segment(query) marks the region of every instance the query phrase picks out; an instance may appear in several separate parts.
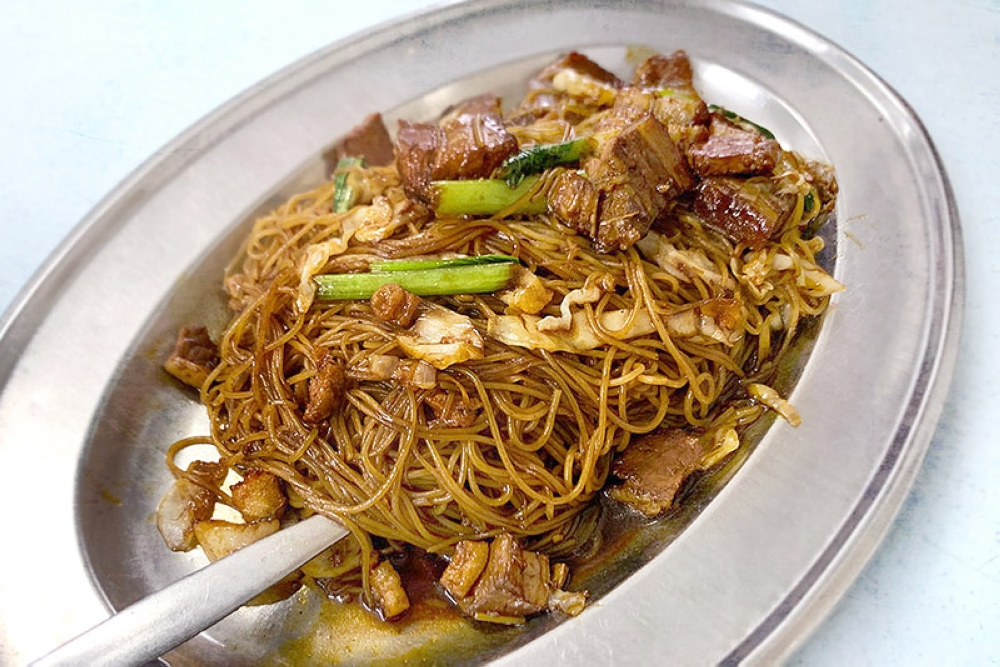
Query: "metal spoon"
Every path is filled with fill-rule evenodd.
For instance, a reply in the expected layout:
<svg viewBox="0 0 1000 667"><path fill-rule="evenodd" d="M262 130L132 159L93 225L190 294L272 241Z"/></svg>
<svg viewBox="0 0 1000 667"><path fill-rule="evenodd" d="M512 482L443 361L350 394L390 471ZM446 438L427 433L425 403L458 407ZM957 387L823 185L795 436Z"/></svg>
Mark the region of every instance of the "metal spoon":
<svg viewBox="0 0 1000 667"><path fill-rule="evenodd" d="M348 534L344 528L326 517L316 515L246 547L199 570L122 610L101 623L32 663L32 667L77 667L81 665L136 667L155 659L214 624Z"/></svg>

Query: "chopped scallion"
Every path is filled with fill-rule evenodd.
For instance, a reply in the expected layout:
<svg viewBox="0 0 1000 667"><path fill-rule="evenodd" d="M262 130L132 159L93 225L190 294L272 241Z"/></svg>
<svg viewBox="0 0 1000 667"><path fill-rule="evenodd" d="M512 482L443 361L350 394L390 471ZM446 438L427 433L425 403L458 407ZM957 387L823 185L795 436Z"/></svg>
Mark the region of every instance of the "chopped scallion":
<svg viewBox="0 0 1000 667"><path fill-rule="evenodd" d="M815 198L813 192L810 191L804 196L803 203L804 212L811 212L815 205Z"/></svg>

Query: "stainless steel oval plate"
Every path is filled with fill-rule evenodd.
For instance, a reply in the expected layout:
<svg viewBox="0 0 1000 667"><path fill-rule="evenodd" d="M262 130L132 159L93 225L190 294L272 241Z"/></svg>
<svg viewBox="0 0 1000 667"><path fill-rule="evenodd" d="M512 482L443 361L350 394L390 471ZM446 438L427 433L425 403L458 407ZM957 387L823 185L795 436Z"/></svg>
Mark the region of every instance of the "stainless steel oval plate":
<svg viewBox="0 0 1000 667"><path fill-rule="evenodd" d="M22 664L105 617L104 600L118 609L198 566L198 557L170 554L162 545L150 516L168 480L162 453L175 438L204 429L202 413L191 399L164 382L156 366L179 322L223 316L217 286L220 266L236 248L241 225L258 211L323 177L322 150L372 110L394 117L429 118L467 94L491 89L515 99L526 77L556 53L577 48L624 73L630 45L689 51L703 96L770 127L785 145L835 164L841 188L836 225L829 230L836 277L849 287L833 304L791 398L806 421L798 430L776 423L743 466L670 544L573 620L552 627L540 625L491 653L503 662L565 661L580 664L633 661L689 664L778 658L792 650L824 616L875 549L908 489L932 434L951 377L961 316L962 274L958 223L948 185L929 139L904 102L855 60L817 35L771 13L741 4L596 0L562 4L484 0L439 9L334 46L271 78L193 128L132 176L86 218L9 311L0 330L0 503L31 510L7 515L15 535L35 535L29 545L8 550L0 580L0 662ZM301 605L241 611L169 656L172 664L254 664L305 627L297 619L314 612Z"/></svg>

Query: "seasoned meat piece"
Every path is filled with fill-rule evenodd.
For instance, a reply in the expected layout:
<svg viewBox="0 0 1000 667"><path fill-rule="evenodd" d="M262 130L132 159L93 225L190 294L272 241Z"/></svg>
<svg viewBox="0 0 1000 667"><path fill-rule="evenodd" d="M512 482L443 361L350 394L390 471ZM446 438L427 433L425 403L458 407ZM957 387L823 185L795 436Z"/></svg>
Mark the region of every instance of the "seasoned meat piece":
<svg viewBox="0 0 1000 667"><path fill-rule="evenodd" d="M479 402L473 399L465 400L459 395L454 392L437 391L427 396L425 402L434 414L434 425L447 428L467 428L475 422L480 408Z"/></svg>
<svg viewBox="0 0 1000 667"><path fill-rule="evenodd" d="M233 485L230 492L234 505L248 523L264 519L281 518L287 506L287 500L279 479L274 475L263 470L251 469L244 476L243 480Z"/></svg>
<svg viewBox="0 0 1000 667"><path fill-rule="evenodd" d="M656 54L648 58L634 69L633 84L644 88L657 89L670 89L693 90L693 73L689 58L684 50L678 50L669 55L663 54Z"/></svg>
<svg viewBox="0 0 1000 667"><path fill-rule="evenodd" d="M488 561L472 591L463 596L449 590L464 613L473 616L480 614L519 617L538 613L547 608L549 597L550 570L547 556L524 550L510 534L502 533L490 544Z"/></svg>
<svg viewBox="0 0 1000 667"><path fill-rule="evenodd" d="M579 52L571 52L561 56L542 70L528 85L528 93L510 119L513 124L524 125L530 124L543 117L559 105L559 100L566 95L572 96L576 103L563 111L565 120L575 125L588 115L577 107L583 103L599 108L613 103L617 89L621 87L622 81L615 75Z"/></svg>
<svg viewBox="0 0 1000 667"><path fill-rule="evenodd" d="M623 482L619 485L612 487L609 492L611 497L629 505L651 518L669 509L677 492L686 478L697 469L705 452L697 436L678 429L653 432L633 440L621 455L616 458L612 467L612 474Z"/></svg>
<svg viewBox="0 0 1000 667"><path fill-rule="evenodd" d="M691 187L693 182L682 155L663 124L649 114L610 138L600 142L597 155L586 160L585 167L588 178L601 193L594 246L600 252L607 253L633 245L647 233L652 223L670 201Z"/></svg>
<svg viewBox="0 0 1000 667"><path fill-rule="evenodd" d="M718 114L714 114L711 119L709 134L704 143L688 146L687 157L694 171L701 176L744 175L770 174L780 157L781 149L777 142L755 131L743 129Z"/></svg>
<svg viewBox="0 0 1000 667"><path fill-rule="evenodd" d="M370 298L370 305L376 317L384 322L390 323L405 328L409 328L417 318L419 306L422 300L419 296L412 293L397 284L391 283L379 287Z"/></svg>
<svg viewBox="0 0 1000 667"><path fill-rule="evenodd" d="M465 597L474 585L485 568L489 558L490 548L489 543L484 541L462 540L456 546L455 553L440 579L441 585L456 599Z"/></svg>
<svg viewBox="0 0 1000 667"><path fill-rule="evenodd" d="M585 236L596 239L598 223L597 219L599 200L599 191L584 174L574 171L564 171L557 178L548 196L548 207L550 212Z"/></svg>
<svg viewBox="0 0 1000 667"><path fill-rule="evenodd" d="M445 134L445 145L435 156L433 171L435 179L477 178L488 177L508 157L518 151L517 140L504 128L500 97L488 93L470 99L457 105L441 120L440 125Z"/></svg>
<svg viewBox="0 0 1000 667"><path fill-rule="evenodd" d="M651 98L651 109L658 119L667 125L673 139L683 147L698 142L703 142L708 136L707 126L710 118L709 108L695 88L690 60L682 49L669 55L659 54L652 56L638 66L634 75L632 85L625 90L633 91L628 95L620 94L617 103L633 103L638 92Z"/></svg>
<svg viewBox="0 0 1000 667"><path fill-rule="evenodd" d="M707 139L709 114L707 106L698 96L695 91L670 91L669 95L663 91L649 90L630 85L620 90L611 112L610 118L601 123L602 129L606 129L613 118L622 126L639 119L647 113L651 113L666 126L671 137L680 148L702 143Z"/></svg>
<svg viewBox="0 0 1000 667"><path fill-rule="evenodd" d="M400 577L389 561L382 561L371 572L370 582L375 599L375 603L382 617L387 620L397 617L411 607L407 594L402 585Z"/></svg>
<svg viewBox="0 0 1000 667"><path fill-rule="evenodd" d="M533 81L529 83L529 87L538 87L542 85L548 86L559 73L569 69L579 75L587 77L597 82L616 88L621 87L622 81L614 74L581 53L573 51L561 56L543 69Z"/></svg>
<svg viewBox="0 0 1000 667"><path fill-rule="evenodd" d="M181 328L173 352L164 364L164 369L173 376L184 383L196 388L200 388L219 361L218 348L208 335L207 327L200 325L189 325Z"/></svg>
<svg viewBox="0 0 1000 667"><path fill-rule="evenodd" d="M368 166L386 166L392 164L394 157L393 143L380 113L374 113L369 115L357 126L335 144L331 152L334 163L339 160L346 157L363 157Z"/></svg>
<svg viewBox="0 0 1000 667"><path fill-rule="evenodd" d="M587 592L567 592L561 589L567 580L568 568L563 564L556 564L550 572L548 556L524 550L510 534L502 533L491 542L464 540L457 544L455 554L439 581L463 612L480 620L510 623L547 609L575 615L581 612L585 604Z"/></svg>
<svg viewBox="0 0 1000 667"><path fill-rule="evenodd" d="M707 224L723 232L735 242L743 243L752 248L758 248L779 231L790 214L795 201L794 195L778 195L772 191L773 183L767 179L742 179L719 177L703 179L696 188L691 205L692 211Z"/></svg>
<svg viewBox="0 0 1000 667"><path fill-rule="evenodd" d="M432 204L431 182L438 176L434 173L434 163L436 154L443 149L446 140L444 130L437 125L399 120L395 158L397 167L406 192L409 196L427 203Z"/></svg>
<svg viewBox="0 0 1000 667"><path fill-rule="evenodd" d="M633 86L643 90L654 91L658 100L656 115L660 121L669 125L674 124L687 125L691 124L704 125L709 122L709 112L707 104L702 100L693 83L693 73L689 58L683 50L678 50L669 55L661 54L653 55L636 68L632 82Z"/></svg>
<svg viewBox="0 0 1000 667"><path fill-rule="evenodd" d="M499 96L486 94L459 103L436 124L400 122L396 150L396 163L407 195L432 205L434 199L429 185L435 180L487 178L504 160L518 150L517 140L505 129Z"/></svg>
<svg viewBox="0 0 1000 667"><path fill-rule="evenodd" d="M329 418L341 400L346 386L346 379L343 364L328 352L324 352L317 365L317 373L308 381L309 399L303 414L303 420L308 423L317 423Z"/></svg>

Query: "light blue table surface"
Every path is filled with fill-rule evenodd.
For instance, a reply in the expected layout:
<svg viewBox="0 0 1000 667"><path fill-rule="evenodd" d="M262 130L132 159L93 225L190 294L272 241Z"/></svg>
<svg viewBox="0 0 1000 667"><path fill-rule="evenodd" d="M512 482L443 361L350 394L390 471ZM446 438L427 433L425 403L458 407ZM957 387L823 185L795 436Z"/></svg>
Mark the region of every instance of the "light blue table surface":
<svg viewBox="0 0 1000 667"><path fill-rule="evenodd" d="M907 0L831 0L813 3L770 0L762 3L816 29L863 61L908 100L933 137L953 184L962 221L966 254L967 300L963 339L954 384L938 429L914 488L879 550L836 609L792 661L804 665L1000 665L1000 297L1000 3L996 0L933 1ZM72 228L118 182L189 125L249 86L327 43L429 4L388 0L336 3L305 0L277 2L96 2L88 4L37 0L0 4L0 311L5 309Z"/></svg>

